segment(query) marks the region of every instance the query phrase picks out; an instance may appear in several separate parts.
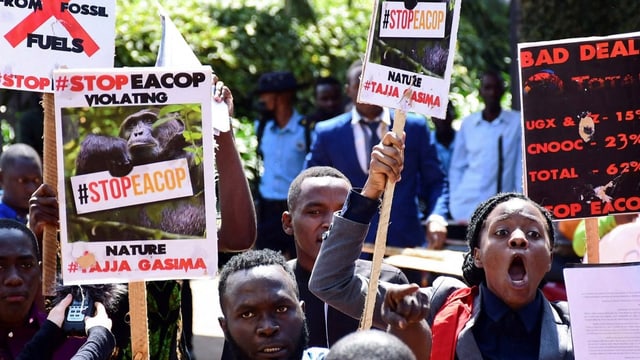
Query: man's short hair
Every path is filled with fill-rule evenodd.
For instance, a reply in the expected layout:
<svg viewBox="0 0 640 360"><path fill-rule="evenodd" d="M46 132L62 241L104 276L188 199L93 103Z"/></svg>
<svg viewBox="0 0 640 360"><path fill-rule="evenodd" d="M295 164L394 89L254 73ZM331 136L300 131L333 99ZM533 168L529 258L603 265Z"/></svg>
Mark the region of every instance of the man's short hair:
<svg viewBox="0 0 640 360"><path fill-rule="evenodd" d="M270 249L263 249L259 250L249 250L238 254L232 257L222 268L219 275L219 280L218 289L221 309L224 305L223 298L226 292L228 279L232 274L240 271L247 270L260 266L265 266L274 265L282 267L292 280L295 290L297 299L299 299L299 290L297 284L295 275L292 270L287 264L287 261L281 253Z"/></svg>
<svg viewBox="0 0 640 360"><path fill-rule="evenodd" d="M37 240L33 232L25 225L17 221L10 219L0 219L0 229L13 229L17 230L21 232L28 237L32 244L34 252L34 256L38 259L40 259L40 252Z"/></svg>
<svg viewBox="0 0 640 360"><path fill-rule="evenodd" d="M409 347L403 342L392 334L383 331L373 330L360 331L352 333L344 337L334 344L324 360L358 360L362 359L375 360L415 360L415 356Z"/></svg>
<svg viewBox="0 0 640 360"><path fill-rule="evenodd" d="M17 143L8 146L2 153L0 156L0 170L4 170L10 168L16 164L19 159L31 159L37 163L41 167L41 162L39 154L30 146L26 144L22 143Z"/></svg>
<svg viewBox="0 0 640 360"><path fill-rule="evenodd" d="M331 85L336 86L341 89L341 84L339 80L332 76L327 76L325 77L319 77L315 80L313 89L314 95L314 96L317 95L317 89L319 86L326 85Z"/></svg>
<svg viewBox="0 0 640 360"><path fill-rule="evenodd" d="M331 177L344 180L351 188L351 184L348 178L341 172L333 167L325 166L315 166L306 169L299 173L290 185L287 200L287 205L289 210L295 209L301 192L301 186L304 180L308 178Z"/></svg>

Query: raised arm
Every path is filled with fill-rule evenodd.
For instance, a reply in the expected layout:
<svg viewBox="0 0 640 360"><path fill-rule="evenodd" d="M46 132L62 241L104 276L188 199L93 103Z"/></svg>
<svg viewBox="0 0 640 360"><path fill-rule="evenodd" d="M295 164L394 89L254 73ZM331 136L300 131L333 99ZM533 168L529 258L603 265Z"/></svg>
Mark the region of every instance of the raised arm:
<svg viewBox="0 0 640 360"><path fill-rule="evenodd" d="M218 174L219 199L221 212L221 225L218 231L218 242L220 250L242 251L251 247L255 241L257 230L255 209L247 180L243 168L240 156L235 145L235 141L232 128L229 132L221 132L216 137L217 148L216 163ZM229 115L233 117L233 97L229 88L223 85L221 81L217 81L214 101L224 101L229 109Z"/></svg>
<svg viewBox="0 0 640 360"><path fill-rule="evenodd" d="M72 296L69 295L52 308L47 317L47 319L29 341L25 345L19 354L17 360L47 359L52 357L55 351L65 340L66 336L62 329L66 308L72 303Z"/></svg>
<svg viewBox="0 0 640 360"><path fill-rule="evenodd" d="M403 163L404 141L389 131L385 136L380 144L373 148L370 175L361 192L351 191L341 212L334 215L333 222L327 236L324 240L319 254L316 260L309 284L310 290L321 299L340 311L354 318L360 318L363 310L368 286L368 279L356 274L354 270L356 261L360 255L363 242L367 232L371 218L375 213L379 205L379 199L383 192L388 178L392 181L399 181ZM381 305L387 283L380 281L376 302L378 310ZM386 324L382 321L380 314L377 310L374 314L373 325L379 328L385 328Z"/></svg>

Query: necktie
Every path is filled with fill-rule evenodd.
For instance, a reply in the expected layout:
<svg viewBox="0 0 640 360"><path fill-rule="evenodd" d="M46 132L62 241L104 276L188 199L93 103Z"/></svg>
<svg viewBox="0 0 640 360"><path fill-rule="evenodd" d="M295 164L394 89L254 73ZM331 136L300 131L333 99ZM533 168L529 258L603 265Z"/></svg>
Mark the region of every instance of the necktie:
<svg viewBox="0 0 640 360"><path fill-rule="evenodd" d="M368 160L367 164L369 164L371 159L371 151L372 147L376 145L380 142L380 138L378 134L379 124L380 126L380 120L377 119L372 121L365 121L363 118L360 122L366 135L367 140L365 143L365 152ZM365 129L366 126L369 129Z"/></svg>

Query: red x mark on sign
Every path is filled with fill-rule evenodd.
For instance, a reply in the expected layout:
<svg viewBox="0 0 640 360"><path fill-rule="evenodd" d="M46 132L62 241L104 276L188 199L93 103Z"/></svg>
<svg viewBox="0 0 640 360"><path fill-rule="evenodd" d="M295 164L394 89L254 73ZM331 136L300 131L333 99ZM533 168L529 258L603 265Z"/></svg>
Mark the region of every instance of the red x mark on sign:
<svg viewBox="0 0 640 360"><path fill-rule="evenodd" d="M33 32L52 16L59 20L62 25L67 29L72 37L82 39L85 53L90 57L99 50L99 46L76 20L71 13L61 11L61 4L62 0L42 0L42 10L36 10L29 15L5 35L6 39L14 48L26 38L28 34Z"/></svg>

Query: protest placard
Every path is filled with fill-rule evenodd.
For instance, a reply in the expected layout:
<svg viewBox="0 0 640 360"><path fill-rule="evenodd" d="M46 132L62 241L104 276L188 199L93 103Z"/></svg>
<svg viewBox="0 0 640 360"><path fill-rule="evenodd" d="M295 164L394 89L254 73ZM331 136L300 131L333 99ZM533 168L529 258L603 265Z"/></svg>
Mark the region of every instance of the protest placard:
<svg viewBox="0 0 640 360"><path fill-rule="evenodd" d="M148 68L58 70L54 72L58 171L58 190L61 206L62 271L65 284L213 277L217 268L217 244L213 138L211 122L211 67L174 69Z"/></svg>
<svg viewBox="0 0 640 360"><path fill-rule="evenodd" d="M365 60L358 97L358 101L444 118L446 112L460 12L461 1L439 2L419 2L411 9L405 7L406 1L376 1Z"/></svg>
<svg viewBox="0 0 640 360"><path fill-rule="evenodd" d="M85 68L112 67L115 49L115 0L88 0L81 3L58 0L14 0L12 1L0 1L0 82L0 88L41 92L53 92L52 71L58 68Z"/></svg>
<svg viewBox="0 0 640 360"><path fill-rule="evenodd" d="M603 37L597 37L519 44L519 54L524 140L525 189L529 197L549 209L557 219L587 218L619 213L640 212L640 160L638 156L640 146L640 32Z"/></svg>
<svg viewBox="0 0 640 360"><path fill-rule="evenodd" d="M436 2L376 1L369 30L368 45L358 90L358 102L388 107L399 110L394 113L392 131L399 136L404 133L407 112L415 112L445 118L460 11L460 0L446 3ZM395 183L388 181L385 187L373 254L372 267L366 300L360 323L360 329L369 329L372 324L378 281L385 250ZM408 136L423 136L419 134L408 134Z"/></svg>

